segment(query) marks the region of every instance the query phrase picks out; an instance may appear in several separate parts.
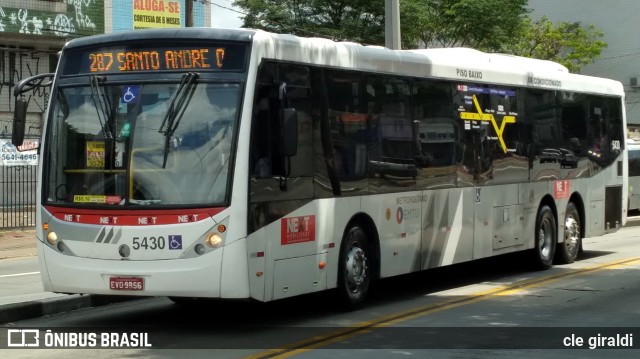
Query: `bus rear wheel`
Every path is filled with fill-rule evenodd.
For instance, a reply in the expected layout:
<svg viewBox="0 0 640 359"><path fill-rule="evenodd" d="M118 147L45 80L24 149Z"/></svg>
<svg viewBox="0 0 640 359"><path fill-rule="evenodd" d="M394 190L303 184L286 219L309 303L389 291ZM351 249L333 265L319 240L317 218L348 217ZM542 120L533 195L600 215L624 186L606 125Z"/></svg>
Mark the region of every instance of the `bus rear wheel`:
<svg viewBox="0 0 640 359"><path fill-rule="evenodd" d="M548 269L552 265L557 244L557 229L555 217L553 212L549 206L543 205L539 210L537 216L535 228L535 245L533 251L534 265L540 269Z"/></svg>
<svg viewBox="0 0 640 359"><path fill-rule="evenodd" d="M567 207L566 211L564 227L564 239L563 243L558 244L556 259L559 263L568 264L573 263L577 257L581 247L581 221L579 213L574 203L570 202Z"/></svg>
<svg viewBox="0 0 640 359"><path fill-rule="evenodd" d="M354 307L363 302L367 296L371 282L371 258L370 243L367 238L366 232L360 226L353 226L347 231L341 247L339 267L338 286L341 298L348 307Z"/></svg>

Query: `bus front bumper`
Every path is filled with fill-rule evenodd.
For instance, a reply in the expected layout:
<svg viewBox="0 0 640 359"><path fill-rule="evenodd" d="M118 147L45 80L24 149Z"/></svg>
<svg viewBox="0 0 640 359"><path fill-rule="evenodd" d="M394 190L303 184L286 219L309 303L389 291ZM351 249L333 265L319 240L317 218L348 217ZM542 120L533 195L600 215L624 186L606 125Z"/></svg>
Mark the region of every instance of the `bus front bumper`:
<svg viewBox="0 0 640 359"><path fill-rule="evenodd" d="M175 296L221 298L221 271L224 247L199 257L184 259L134 261L126 260L108 260L91 258L73 257L61 254L44 243L38 240L38 254L40 258L41 274L45 291L64 293L140 296Z"/></svg>

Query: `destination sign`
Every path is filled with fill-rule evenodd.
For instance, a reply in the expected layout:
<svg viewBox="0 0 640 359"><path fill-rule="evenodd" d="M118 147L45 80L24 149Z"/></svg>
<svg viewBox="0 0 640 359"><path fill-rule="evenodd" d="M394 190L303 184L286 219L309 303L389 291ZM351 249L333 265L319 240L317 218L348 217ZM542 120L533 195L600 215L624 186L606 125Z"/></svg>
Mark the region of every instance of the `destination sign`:
<svg viewBox="0 0 640 359"><path fill-rule="evenodd" d="M245 54L246 46L235 44L226 44L219 46L176 45L178 46L147 46L135 48L129 47L112 47L96 49L70 50L70 56L66 56L67 60L64 65L64 75L91 73L95 74L106 73L146 72L165 71L221 71L226 70L235 71L244 70Z"/></svg>
<svg viewBox="0 0 640 359"><path fill-rule="evenodd" d="M209 53L209 49L182 49L166 50L161 53L157 51L139 51L105 52L87 53L90 62L89 67L90 72L110 72L113 66L117 66L117 71L138 71L167 70L208 69L213 65L219 68L223 67L225 49L221 48L215 49L215 60Z"/></svg>

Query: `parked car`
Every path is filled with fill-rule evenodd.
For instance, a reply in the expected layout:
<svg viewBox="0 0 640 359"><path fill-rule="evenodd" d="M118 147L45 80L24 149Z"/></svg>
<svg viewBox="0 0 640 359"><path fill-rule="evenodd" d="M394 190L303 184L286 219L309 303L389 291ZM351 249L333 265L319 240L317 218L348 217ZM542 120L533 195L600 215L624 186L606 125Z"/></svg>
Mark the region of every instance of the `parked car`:
<svg viewBox="0 0 640 359"><path fill-rule="evenodd" d="M560 162L561 158L562 158L562 154L559 149L548 148L543 150L540 156L540 163L555 162Z"/></svg>
<svg viewBox="0 0 640 359"><path fill-rule="evenodd" d="M560 163L562 168L566 167L573 168L577 168L578 161L579 159L572 150L564 149L562 148L558 150L561 152L561 156Z"/></svg>

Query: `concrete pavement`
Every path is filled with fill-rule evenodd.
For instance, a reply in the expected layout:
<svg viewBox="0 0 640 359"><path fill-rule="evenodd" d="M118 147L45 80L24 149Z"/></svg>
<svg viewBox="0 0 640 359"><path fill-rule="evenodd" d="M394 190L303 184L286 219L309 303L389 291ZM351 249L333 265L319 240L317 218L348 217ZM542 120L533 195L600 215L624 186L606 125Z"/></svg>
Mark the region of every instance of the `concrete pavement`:
<svg viewBox="0 0 640 359"><path fill-rule="evenodd" d="M35 243L35 231L32 227L28 229L0 230L0 306L59 297L63 297L66 295L44 292L42 287L37 259L37 251Z"/></svg>
<svg viewBox="0 0 640 359"><path fill-rule="evenodd" d="M14 258L33 257L37 255L37 252L35 242L35 228L26 229L4 230L0 229L0 260Z"/></svg>

